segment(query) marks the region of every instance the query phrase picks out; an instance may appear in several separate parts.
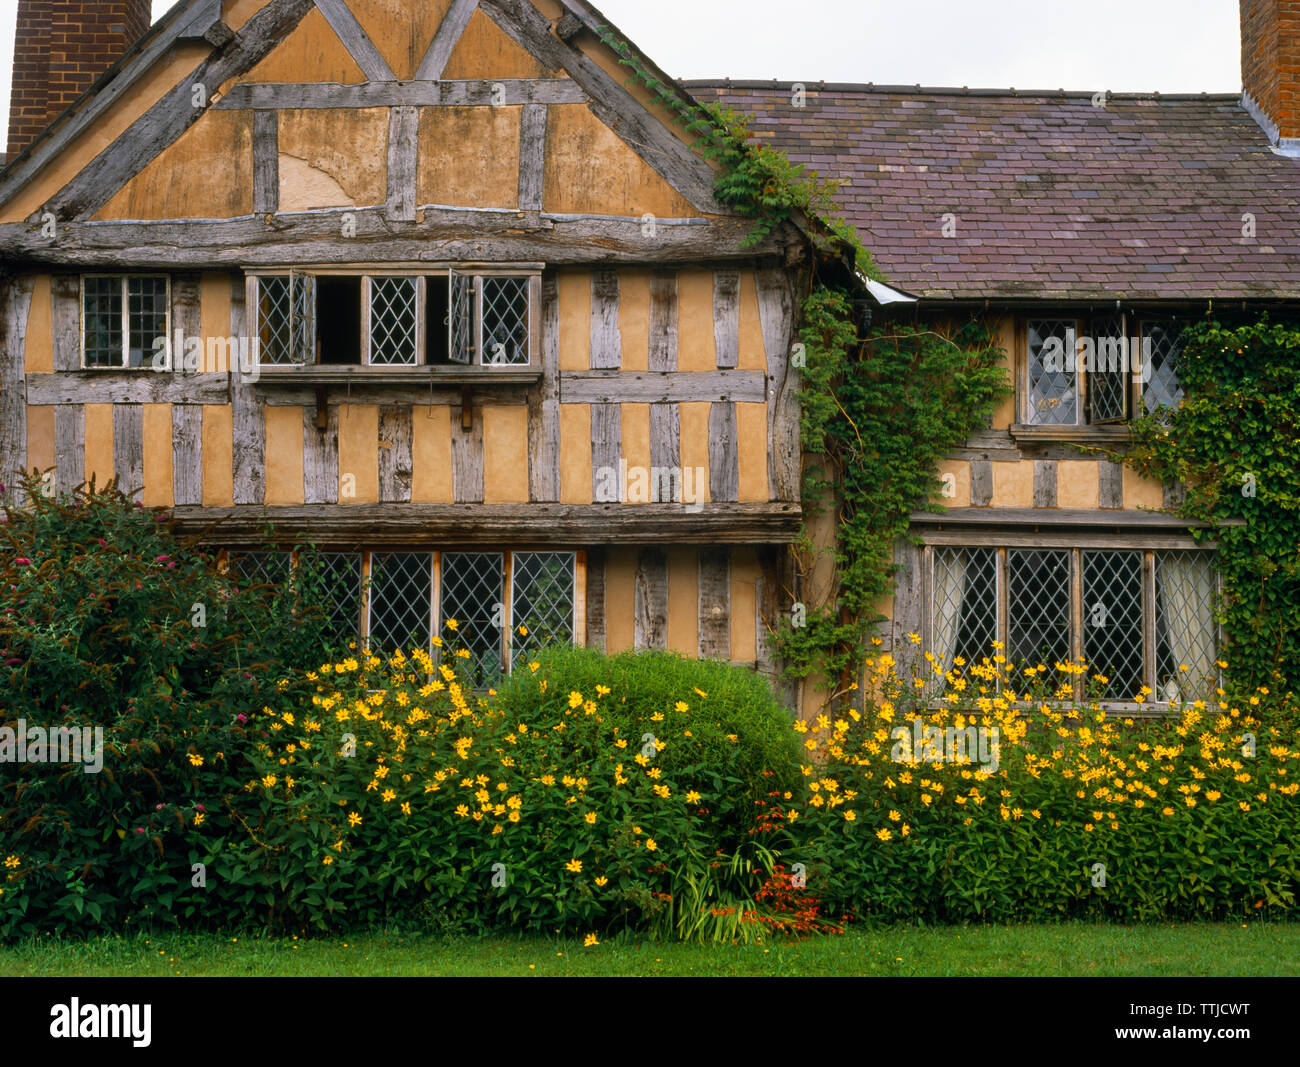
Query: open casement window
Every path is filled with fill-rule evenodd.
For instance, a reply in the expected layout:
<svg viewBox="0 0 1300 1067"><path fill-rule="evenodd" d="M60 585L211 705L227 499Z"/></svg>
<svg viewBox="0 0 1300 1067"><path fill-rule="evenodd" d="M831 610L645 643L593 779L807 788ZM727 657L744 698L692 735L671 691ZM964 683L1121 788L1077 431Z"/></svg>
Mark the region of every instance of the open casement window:
<svg viewBox="0 0 1300 1067"><path fill-rule="evenodd" d="M1143 411L1149 415L1162 407L1177 408L1184 396L1178 373L1178 365L1181 354L1183 328L1175 323L1145 319L1142 323L1142 368L1139 376Z"/></svg>
<svg viewBox="0 0 1300 1067"><path fill-rule="evenodd" d="M347 365L388 368L448 365L517 368L528 368L537 362L540 275L503 272L471 273L453 269L433 274L397 269L382 273L332 269L250 274L249 304L257 309L261 362L265 365Z"/></svg>
<svg viewBox="0 0 1300 1067"><path fill-rule="evenodd" d="M81 278L82 366L87 369L115 368L171 369L169 278L164 275L89 275Z"/></svg>
<svg viewBox="0 0 1300 1067"><path fill-rule="evenodd" d="M1054 670L1058 663L1085 662L1089 670L1071 686L1075 700L1094 693L1108 705L1135 708L1145 703L1208 699L1219 682L1216 661L1219 634L1213 608L1218 583L1211 552L1191 549L1107 547L1099 540L1094 547L1037 547L936 544L925 548L928 580L927 643L939 674L967 677L967 686L997 685L996 641L1018 684L1024 667L1045 667L1047 680L1065 678Z"/></svg>
<svg viewBox="0 0 1300 1067"><path fill-rule="evenodd" d="M310 274L292 272L284 274L255 276L252 305L257 309L259 360L263 364L286 365L316 363L316 278Z"/></svg>
<svg viewBox="0 0 1300 1067"><path fill-rule="evenodd" d="M448 331L448 357L451 362L468 365L474 362L474 356L478 348L474 311L475 305L474 280L472 276L452 270L448 274L449 306L447 327Z"/></svg>

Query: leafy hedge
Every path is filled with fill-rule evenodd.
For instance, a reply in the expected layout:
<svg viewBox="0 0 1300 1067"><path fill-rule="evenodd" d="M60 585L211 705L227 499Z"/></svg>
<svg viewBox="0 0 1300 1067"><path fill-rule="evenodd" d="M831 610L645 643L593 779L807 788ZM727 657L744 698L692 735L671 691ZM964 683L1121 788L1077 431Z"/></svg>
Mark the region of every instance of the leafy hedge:
<svg viewBox="0 0 1300 1067"><path fill-rule="evenodd" d="M0 936L49 928L109 929L170 918L189 923L208 917L215 895L194 885L194 864L217 862L212 843L228 841L235 828L222 798L236 790L247 776L247 711L288 695L285 679L320 656L319 619L282 588L240 588L205 554L175 537L164 515L135 506L113 488L86 488L61 501L42 496L37 481L26 482L27 505L7 508L0 523L0 728L43 730L101 728L103 767L97 774L69 763L31 762L0 762L0 851L6 858L0 878Z"/></svg>

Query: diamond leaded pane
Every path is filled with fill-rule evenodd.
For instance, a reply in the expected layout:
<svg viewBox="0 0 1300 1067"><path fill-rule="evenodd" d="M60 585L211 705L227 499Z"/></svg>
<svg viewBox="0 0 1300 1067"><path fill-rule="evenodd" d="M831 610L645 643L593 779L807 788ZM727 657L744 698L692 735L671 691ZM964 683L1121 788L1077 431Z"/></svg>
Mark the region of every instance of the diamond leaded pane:
<svg viewBox="0 0 1300 1067"><path fill-rule="evenodd" d="M417 280L411 277L372 277L370 281L370 363L376 365L412 365L416 364L416 328Z"/></svg>
<svg viewBox="0 0 1300 1067"><path fill-rule="evenodd" d="M1083 610L1083 657L1089 668L1089 675L1107 677L1100 694L1104 699L1132 700L1143 686L1144 657L1142 593L1142 553L1138 551L1083 551L1081 555Z"/></svg>
<svg viewBox="0 0 1300 1067"><path fill-rule="evenodd" d="M1218 649L1218 625L1214 604L1217 582L1212 553L1201 551L1170 550L1155 552L1156 592L1156 696L1163 701L1190 701L1209 698L1219 683L1217 663Z"/></svg>
<svg viewBox="0 0 1300 1067"><path fill-rule="evenodd" d="M1089 342L1093 347L1088 365L1085 369L1089 404L1089 420L1094 423L1122 420L1126 416L1128 380L1124 320L1117 315L1092 320Z"/></svg>
<svg viewBox="0 0 1300 1067"><path fill-rule="evenodd" d="M529 300L529 280L523 277L483 277L482 282L482 326L483 360L484 364L525 365L529 363L528 340Z"/></svg>
<svg viewBox="0 0 1300 1067"><path fill-rule="evenodd" d="M292 352L290 290L290 278L286 276L263 276L258 279L257 291L258 295L260 362L270 364L293 363Z"/></svg>
<svg viewBox="0 0 1300 1067"><path fill-rule="evenodd" d="M84 281L83 317L84 363L85 367L121 367L123 359L122 330L122 279L115 277L86 277Z"/></svg>
<svg viewBox="0 0 1300 1067"><path fill-rule="evenodd" d="M1075 320L1029 320L1028 327L1028 417L1031 423L1056 424L1075 424L1078 420L1077 380L1075 366Z"/></svg>
<svg viewBox="0 0 1300 1067"><path fill-rule="evenodd" d="M1144 403L1147 413L1151 413L1162 407L1176 408L1181 402L1183 394L1177 371L1182 344L1182 330L1163 324L1144 325L1143 356L1146 364L1142 370Z"/></svg>
<svg viewBox="0 0 1300 1067"><path fill-rule="evenodd" d="M472 685L481 687L492 684L502 674L503 564L500 553L443 553L442 558L440 615L448 648L469 650L470 655L465 664Z"/></svg>
<svg viewBox="0 0 1300 1067"><path fill-rule="evenodd" d="M992 646L997 637L997 554L990 548L938 547L934 551L934 563L931 648L944 672L952 670L960 674L996 653Z"/></svg>
<svg viewBox="0 0 1300 1067"><path fill-rule="evenodd" d="M281 585L289 579L291 558L290 553L286 551L240 551L229 553L227 557L228 571L241 586L264 584Z"/></svg>
<svg viewBox="0 0 1300 1067"><path fill-rule="evenodd" d="M448 351L451 361L465 364L472 363L473 347L472 331L473 283L472 277L451 271L449 277Z"/></svg>
<svg viewBox="0 0 1300 1067"><path fill-rule="evenodd" d="M1008 652L1012 663L1026 662L1050 666L1069 660L1071 648L1070 605L1070 559L1068 550L1026 549L1007 549L1008 608Z"/></svg>
<svg viewBox="0 0 1300 1067"><path fill-rule="evenodd" d="M330 637L341 647L358 640L360 629L362 572L360 553L344 552L305 552L300 554L296 578L303 595L314 598L327 616L327 630Z"/></svg>
<svg viewBox="0 0 1300 1067"><path fill-rule="evenodd" d="M389 654L397 650L429 649L431 645L431 619L432 555L428 553L375 553L372 557L370 584L369 645L371 649Z"/></svg>
<svg viewBox="0 0 1300 1067"><path fill-rule="evenodd" d="M572 642L574 617L575 555L568 552L518 552L513 556L512 587L512 610L514 659L519 661L542 648Z"/></svg>
<svg viewBox="0 0 1300 1067"><path fill-rule="evenodd" d="M143 276L128 278L128 327L129 333L128 366L139 367L151 362L156 351L165 351L167 339L167 279L162 277Z"/></svg>

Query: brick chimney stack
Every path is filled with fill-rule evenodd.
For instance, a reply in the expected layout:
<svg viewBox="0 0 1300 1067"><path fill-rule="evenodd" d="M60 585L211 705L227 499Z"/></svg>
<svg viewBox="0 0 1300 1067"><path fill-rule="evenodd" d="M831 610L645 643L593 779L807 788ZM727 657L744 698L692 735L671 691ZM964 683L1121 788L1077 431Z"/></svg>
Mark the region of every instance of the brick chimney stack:
<svg viewBox="0 0 1300 1067"><path fill-rule="evenodd" d="M1287 156L1300 156L1300 0L1240 0L1241 58L1243 89L1243 104L1269 136L1277 151Z"/></svg>
<svg viewBox="0 0 1300 1067"><path fill-rule="evenodd" d="M151 21L151 0L18 0L13 72L8 134L8 160L12 160L56 117L75 100L147 30Z"/></svg>

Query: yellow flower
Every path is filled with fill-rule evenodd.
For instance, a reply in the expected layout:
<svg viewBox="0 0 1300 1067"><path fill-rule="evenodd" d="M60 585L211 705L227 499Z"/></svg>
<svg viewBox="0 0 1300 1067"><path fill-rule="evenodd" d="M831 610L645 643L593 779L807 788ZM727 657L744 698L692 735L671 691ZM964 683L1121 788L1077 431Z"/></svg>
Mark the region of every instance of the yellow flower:
<svg viewBox="0 0 1300 1067"><path fill-rule="evenodd" d="M650 851L656 851L658 846L653 838L647 838L646 844L646 848Z"/></svg>
<svg viewBox="0 0 1300 1067"><path fill-rule="evenodd" d="M323 865L331 865L334 861L334 857L330 855L326 855L322 860Z"/></svg>
<svg viewBox="0 0 1300 1067"><path fill-rule="evenodd" d="M458 629L458 621L455 619L448 619L445 624L446 628L454 632Z"/></svg>
<svg viewBox="0 0 1300 1067"><path fill-rule="evenodd" d="M191 753L188 757L190 764L195 767L201 767L205 761L201 755Z"/></svg>
<svg viewBox="0 0 1300 1067"><path fill-rule="evenodd" d="M856 820L856 812L850 809L845 811L844 817L846 821L851 822Z"/></svg>
<svg viewBox="0 0 1300 1067"><path fill-rule="evenodd" d="M581 873L583 866L582 861L575 858L570 860L566 865L567 870L573 873Z"/></svg>
<svg viewBox="0 0 1300 1067"><path fill-rule="evenodd" d="M593 933L589 933L584 940L584 947L593 947L599 945L597 935Z"/></svg>
<svg viewBox="0 0 1300 1067"><path fill-rule="evenodd" d="M206 817L204 813L200 812L195 815L193 824L196 828L202 825Z"/></svg>
<svg viewBox="0 0 1300 1067"><path fill-rule="evenodd" d="M891 840L893 836L892 832L887 828L882 828L877 831L876 835L879 840L883 842L886 842Z"/></svg>
<svg viewBox="0 0 1300 1067"><path fill-rule="evenodd" d="M354 827L360 825L363 820L362 816L355 811L348 814L348 821L349 825Z"/></svg>
<svg viewBox="0 0 1300 1067"><path fill-rule="evenodd" d="M274 774L267 774L262 780L262 784L267 788L273 788L278 779Z"/></svg>
<svg viewBox="0 0 1300 1067"><path fill-rule="evenodd" d="M697 804L701 799L701 794L693 790L686 792L686 798L689 804Z"/></svg>
<svg viewBox="0 0 1300 1067"><path fill-rule="evenodd" d="M585 817L585 821L589 824L595 824L597 817L596 812L587 812L584 817Z"/></svg>
<svg viewBox="0 0 1300 1067"><path fill-rule="evenodd" d="M404 815L410 815L411 813L410 802L404 802L400 805L400 809Z"/></svg>
<svg viewBox="0 0 1300 1067"><path fill-rule="evenodd" d="M607 884L608 878L604 876L600 876L594 879L595 883L598 887L602 887Z"/></svg>

